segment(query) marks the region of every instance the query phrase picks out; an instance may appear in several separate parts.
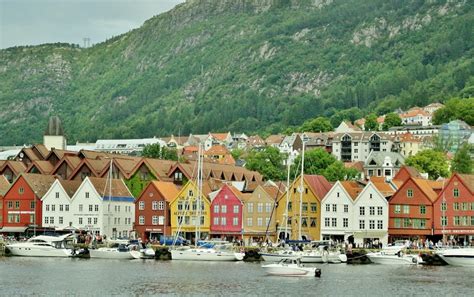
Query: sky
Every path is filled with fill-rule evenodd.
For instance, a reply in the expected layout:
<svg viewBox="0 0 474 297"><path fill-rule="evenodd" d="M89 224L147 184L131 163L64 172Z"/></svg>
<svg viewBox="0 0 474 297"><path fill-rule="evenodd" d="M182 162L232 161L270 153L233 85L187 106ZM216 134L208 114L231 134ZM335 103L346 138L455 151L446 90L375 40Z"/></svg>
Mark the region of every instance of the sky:
<svg viewBox="0 0 474 297"><path fill-rule="evenodd" d="M73 43L83 45L83 38L90 38L91 45L102 42L111 37L127 32L132 29L140 27L145 21L153 16L168 10L185 0L0 0L0 48L6 48L14 46L61 42Z"/></svg>

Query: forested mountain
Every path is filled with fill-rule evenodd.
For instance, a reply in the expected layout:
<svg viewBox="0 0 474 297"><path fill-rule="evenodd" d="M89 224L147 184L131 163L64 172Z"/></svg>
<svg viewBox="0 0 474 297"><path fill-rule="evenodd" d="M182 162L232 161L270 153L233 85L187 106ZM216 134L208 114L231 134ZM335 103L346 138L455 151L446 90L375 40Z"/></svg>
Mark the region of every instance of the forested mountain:
<svg viewBox="0 0 474 297"><path fill-rule="evenodd" d="M473 30L474 18L472 1L370 0L189 0L170 11L154 17L144 23L142 27L88 48L65 44L51 44L0 50L0 145L31 143L40 140L48 115L60 115L70 140L93 141L98 138L130 138L206 132L210 131L278 132L292 125L299 125L307 119L321 115L330 116L338 111L354 107L379 113L448 99L455 96L472 95L474 87L473 68L474 45Z"/></svg>

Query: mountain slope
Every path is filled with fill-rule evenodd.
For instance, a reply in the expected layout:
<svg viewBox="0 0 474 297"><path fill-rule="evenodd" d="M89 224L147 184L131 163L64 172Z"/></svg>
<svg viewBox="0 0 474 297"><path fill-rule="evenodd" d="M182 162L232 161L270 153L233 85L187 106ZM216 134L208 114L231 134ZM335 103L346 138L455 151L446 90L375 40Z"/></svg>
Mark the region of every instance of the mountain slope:
<svg viewBox="0 0 474 297"><path fill-rule="evenodd" d="M56 114L63 118L70 140L92 141L98 138L123 138L170 134L205 133L209 131L278 131L289 125L299 125L306 119L320 115L330 116L337 110L355 107L382 112L401 106L421 105L458 95L473 85L473 4L467 1L369 0L190 0L170 11L149 20L140 28L85 49L73 45L59 44L12 48L0 51L0 103L3 109L0 113L0 145L38 141L49 114Z"/></svg>

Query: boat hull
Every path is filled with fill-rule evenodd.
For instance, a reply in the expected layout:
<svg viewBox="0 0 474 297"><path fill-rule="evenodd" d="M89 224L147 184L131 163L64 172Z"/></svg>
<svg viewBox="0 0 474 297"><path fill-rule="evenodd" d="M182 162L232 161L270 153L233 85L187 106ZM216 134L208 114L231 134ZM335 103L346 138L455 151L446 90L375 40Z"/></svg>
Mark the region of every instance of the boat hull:
<svg viewBox="0 0 474 297"><path fill-rule="evenodd" d="M130 252L131 251L120 251L112 249L99 249L95 250L90 250L90 258L112 259L119 259L121 260L132 259L134 258Z"/></svg>
<svg viewBox="0 0 474 297"><path fill-rule="evenodd" d="M6 248L8 251L9 255L13 256L34 257L68 257L72 254L72 250L68 249L57 249L53 247L23 247L12 245L7 245Z"/></svg>
<svg viewBox="0 0 474 297"><path fill-rule="evenodd" d="M171 250L172 260L178 260L201 261L236 261L238 260L234 252L227 252L199 250Z"/></svg>
<svg viewBox="0 0 474 297"><path fill-rule="evenodd" d="M271 275L282 276L315 276L315 272L316 268L312 268L296 267L282 266L278 264L271 264L267 265L263 265L262 268L264 268L267 274Z"/></svg>
<svg viewBox="0 0 474 297"><path fill-rule="evenodd" d="M474 267L474 248L467 248L463 249L458 249L446 250L442 252L437 253L444 261L450 265L457 266L467 266Z"/></svg>
<svg viewBox="0 0 474 297"><path fill-rule="evenodd" d="M155 255L154 250L150 249L151 250L146 249L148 250L142 250L138 251L134 250L130 251L130 255L131 254L133 258L138 259L154 259L155 257Z"/></svg>
<svg viewBox="0 0 474 297"><path fill-rule="evenodd" d="M415 265L419 263L419 262L416 256L404 256L400 257L396 255L383 255L371 254L367 254L367 256L370 260L373 263L377 264L394 265Z"/></svg>

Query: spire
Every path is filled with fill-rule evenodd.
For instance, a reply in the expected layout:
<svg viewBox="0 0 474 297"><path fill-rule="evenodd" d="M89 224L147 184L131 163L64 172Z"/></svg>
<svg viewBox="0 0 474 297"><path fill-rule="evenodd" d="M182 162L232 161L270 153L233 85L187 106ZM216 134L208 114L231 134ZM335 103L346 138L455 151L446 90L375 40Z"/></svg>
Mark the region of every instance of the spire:
<svg viewBox="0 0 474 297"><path fill-rule="evenodd" d="M64 132L61 121L58 116L53 116L49 118L48 125L44 133L45 137L46 135L51 136L64 136Z"/></svg>

